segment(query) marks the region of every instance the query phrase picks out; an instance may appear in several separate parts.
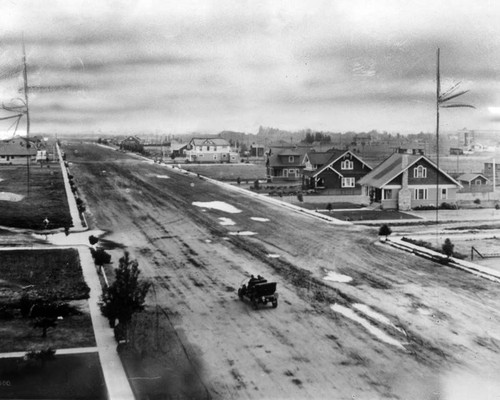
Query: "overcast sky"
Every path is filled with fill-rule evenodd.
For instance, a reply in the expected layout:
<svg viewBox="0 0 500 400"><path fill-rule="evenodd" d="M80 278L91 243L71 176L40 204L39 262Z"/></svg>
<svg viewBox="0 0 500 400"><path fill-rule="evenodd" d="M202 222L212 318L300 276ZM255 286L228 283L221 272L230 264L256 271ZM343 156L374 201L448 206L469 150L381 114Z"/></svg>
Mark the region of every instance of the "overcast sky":
<svg viewBox="0 0 500 400"><path fill-rule="evenodd" d="M236 1L144 1L140 0L120 1L36 1L0 0L0 100L7 102L20 95L22 46L21 36L24 31L29 75L32 132L147 132L170 133L236 131L255 133L260 125L295 130L307 128L326 131L372 130L406 133L435 130L436 50L440 46L443 89L461 81L461 88L471 90L459 100L475 105L476 109L442 109L442 129L500 129L500 1L426 1L310 1ZM2 121L0 130L6 130L11 122Z"/></svg>

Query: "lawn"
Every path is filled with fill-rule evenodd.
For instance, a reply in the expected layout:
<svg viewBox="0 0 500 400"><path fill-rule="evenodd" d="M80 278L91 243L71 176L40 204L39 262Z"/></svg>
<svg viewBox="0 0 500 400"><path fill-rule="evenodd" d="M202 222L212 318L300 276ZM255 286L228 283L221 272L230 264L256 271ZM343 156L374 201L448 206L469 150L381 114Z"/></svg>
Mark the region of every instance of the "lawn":
<svg viewBox="0 0 500 400"><path fill-rule="evenodd" d="M245 164L183 164L182 168L191 172L195 173L214 179L222 181L236 181L238 177L241 179L242 184L247 182L252 183L257 179L261 180L266 179L266 168L264 164Z"/></svg>
<svg viewBox="0 0 500 400"><path fill-rule="evenodd" d="M12 201L0 200L0 226L5 226L38 230L44 229L43 221L47 218L49 222L48 229L62 228L72 226L72 220L70 214L61 170L59 164L50 164L50 168L44 168L34 165L30 169L30 193L27 197L27 168L23 165L0 166L0 191L25 196L22 200L16 202Z"/></svg>
<svg viewBox="0 0 500 400"><path fill-rule="evenodd" d="M87 301L89 289L83 278L78 253L75 249L51 249L49 250L12 250L0 251L0 352L25 351L36 345L50 346L54 348L66 348L96 346ZM49 298L66 303L71 307L71 311L65 318L57 320L57 328L48 330L47 338L41 338L42 330L33 328L34 319L27 316L23 317L21 310L23 295L27 295L31 299L40 298L44 299ZM29 304L27 310L31 309Z"/></svg>
<svg viewBox="0 0 500 400"><path fill-rule="evenodd" d="M8 358L0 359L0 399L104 399L108 397L97 353L62 355L56 354L54 360L46 361L45 365L28 363L19 358Z"/></svg>
<svg viewBox="0 0 500 400"><path fill-rule="evenodd" d="M31 294L45 297L50 296L60 300L75 300L88 298L89 289L83 278L78 252L74 249L45 249L43 250L8 250L0 252L0 276L2 280L13 285L25 286L34 285L27 291Z"/></svg>
<svg viewBox="0 0 500 400"><path fill-rule="evenodd" d="M416 220L421 219L415 216L398 211L382 210L369 210L337 211L333 210L331 213L325 212L321 213L328 215L341 220L355 221L359 221L384 220Z"/></svg>

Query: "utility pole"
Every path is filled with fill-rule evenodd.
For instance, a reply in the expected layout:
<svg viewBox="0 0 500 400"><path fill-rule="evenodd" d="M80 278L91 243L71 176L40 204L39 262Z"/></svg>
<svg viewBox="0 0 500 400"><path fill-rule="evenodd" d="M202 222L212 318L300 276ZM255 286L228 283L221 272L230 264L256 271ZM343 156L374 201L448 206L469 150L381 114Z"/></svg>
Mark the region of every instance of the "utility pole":
<svg viewBox="0 0 500 400"><path fill-rule="evenodd" d="M26 132L27 142L26 146L27 150L27 195L29 198L30 192L30 157L31 159L30 150L30 144L29 140L30 124L29 105L28 100L28 81L27 70L26 55L24 37L24 32L22 38L23 60L23 71L24 89L24 93L26 121Z"/></svg>

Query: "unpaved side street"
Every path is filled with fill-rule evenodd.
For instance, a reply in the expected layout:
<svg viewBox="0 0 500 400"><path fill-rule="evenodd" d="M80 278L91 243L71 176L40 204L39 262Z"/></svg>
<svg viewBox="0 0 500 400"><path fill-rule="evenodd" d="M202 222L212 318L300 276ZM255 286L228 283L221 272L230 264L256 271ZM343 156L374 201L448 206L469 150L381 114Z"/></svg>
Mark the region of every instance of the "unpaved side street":
<svg viewBox="0 0 500 400"><path fill-rule="evenodd" d="M465 381L478 390L492 390L497 383L491 381L500 371L500 336L497 332L500 318L500 297L498 285L396 250L379 243L374 228L332 225L216 186L201 179L123 154L92 145L70 143L65 148L76 183L90 210L89 220L93 227L107 231L106 239L126 247L138 260L143 273L154 282L156 297L151 291L148 303L158 304L169 314L190 355L200 361L199 372L213 398L258 399L266 398L357 399L391 398L408 399L455 399L453 391ZM255 310L238 299L236 291L241 281L251 274L259 274L278 282L279 308ZM239 212L233 213L209 207L215 201L234 206ZM323 280L330 272L350 279L343 282ZM121 249L113 250L114 261L120 256Z"/></svg>

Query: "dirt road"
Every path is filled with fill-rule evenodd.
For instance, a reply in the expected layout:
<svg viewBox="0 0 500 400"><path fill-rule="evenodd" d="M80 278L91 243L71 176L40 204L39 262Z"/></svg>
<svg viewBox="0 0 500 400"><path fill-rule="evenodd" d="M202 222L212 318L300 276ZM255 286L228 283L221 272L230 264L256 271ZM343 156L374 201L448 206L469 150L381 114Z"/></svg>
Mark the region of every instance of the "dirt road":
<svg viewBox="0 0 500 400"><path fill-rule="evenodd" d="M379 242L374 228L334 225L221 188L200 178L93 145L70 143L64 147L78 187L88 206L91 225L108 232L106 239L124 245L138 261L143 273L153 281L155 290L150 292L149 304L158 303L171 317L188 353L201 362L197 368L212 398L259 399L371 399L384 398L407 399L456 399L455 390L465 382L477 392L492 389L490 379L500 373L500 294L498 285L388 247ZM278 282L279 308L255 310L237 299L236 291L241 281L252 274L259 274ZM112 256L116 260L121 251L115 250Z"/></svg>

